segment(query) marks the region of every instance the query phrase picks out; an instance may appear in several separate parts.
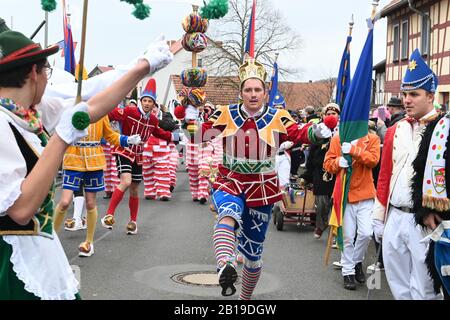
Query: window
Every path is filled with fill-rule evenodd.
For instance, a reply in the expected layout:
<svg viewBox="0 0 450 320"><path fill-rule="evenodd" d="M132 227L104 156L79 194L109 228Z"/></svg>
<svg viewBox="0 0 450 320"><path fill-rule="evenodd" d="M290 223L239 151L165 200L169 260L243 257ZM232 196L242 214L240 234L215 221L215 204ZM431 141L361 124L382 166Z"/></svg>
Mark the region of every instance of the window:
<svg viewBox="0 0 450 320"><path fill-rule="evenodd" d="M409 57L408 51L409 33L408 24L408 20L406 20L402 22L402 28L401 47L401 59L408 59Z"/></svg>
<svg viewBox="0 0 450 320"><path fill-rule="evenodd" d="M203 59L199 58L198 61L198 67L201 67L199 68L203 67Z"/></svg>
<svg viewBox="0 0 450 320"><path fill-rule="evenodd" d="M429 33L430 21L429 16L429 12L426 12L426 16L422 16L422 21L421 40L421 51L424 55L428 53L429 49L429 37L430 37Z"/></svg>
<svg viewBox="0 0 450 320"><path fill-rule="evenodd" d="M394 62L399 60L399 25L394 25L393 30L393 60Z"/></svg>

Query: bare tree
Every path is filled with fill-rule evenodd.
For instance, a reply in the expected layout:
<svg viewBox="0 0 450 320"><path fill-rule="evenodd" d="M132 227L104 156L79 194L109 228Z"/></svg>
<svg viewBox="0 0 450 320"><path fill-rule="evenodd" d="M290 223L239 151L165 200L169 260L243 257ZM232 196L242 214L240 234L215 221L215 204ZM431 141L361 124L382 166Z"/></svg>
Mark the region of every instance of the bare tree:
<svg viewBox="0 0 450 320"><path fill-rule="evenodd" d="M330 77L329 78L312 83L310 83L310 86L306 85L303 91L307 104L311 105L315 107L325 107L327 103L328 103L334 100L333 94L335 90L336 84L336 78Z"/></svg>
<svg viewBox="0 0 450 320"><path fill-rule="evenodd" d="M243 63L245 55L245 48L249 26L252 0L229 0L229 11L228 15L211 26L209 37L213 45L208 48L204 53L202 58L205 67L218 76L231 76L236 75L239 66ZM271 7L268 0L259 0L257 4L255 46L255 53L256 59L270 69L273 65L277 51L282 54L290 53L301 48L302 42L300 36L288 26L285 24L280 12ZM280 66L279 72L281 76L292 75L298 73L298 69Z"/></svg>

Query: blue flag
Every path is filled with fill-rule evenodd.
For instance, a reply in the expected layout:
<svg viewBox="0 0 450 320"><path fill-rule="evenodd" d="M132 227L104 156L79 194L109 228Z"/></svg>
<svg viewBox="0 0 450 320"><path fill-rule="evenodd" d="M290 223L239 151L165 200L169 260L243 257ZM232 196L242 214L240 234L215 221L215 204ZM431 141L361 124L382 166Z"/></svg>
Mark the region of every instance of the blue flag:
<svg viewBox="0 0 450 320"><path fill-rule="evenodd" d="M273 75L271 79L271 85L269 95L269 106L273 106L274 105L274 101L276 96L279 95L278 90L278 65L276 61L274 64L274 70Z"/></svg>
<svg viewBox="0 0 450 320"><path fill-rule="evenodd" d="M350 46L352 39L350 35L347 40L344 52L341 61L337 83L336 103L342 108L343 108L348 91L349 91L351 79L350 72Z"/></svg>

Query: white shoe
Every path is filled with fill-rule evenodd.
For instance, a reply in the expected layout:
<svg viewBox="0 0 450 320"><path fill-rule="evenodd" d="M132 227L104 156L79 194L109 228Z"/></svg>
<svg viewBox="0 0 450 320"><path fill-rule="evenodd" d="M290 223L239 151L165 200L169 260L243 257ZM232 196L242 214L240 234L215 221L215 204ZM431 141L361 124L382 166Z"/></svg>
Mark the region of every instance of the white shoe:
<svg viewBox="0 0 450 320"><path fill-rule="evenodd" d="M87 229L86 220L86 218L82 218L82 220L72 219L74 218L68 218L70 219L66 219L64 223L64 229L68 231L75 231Z"/></svg>
<svg viewBox="0 0 450 320"><path fill-rule="evenodd" d="M332 264L335 269L342 269L343 266L342 265L340 261L334 261Z"/></svg>
<svg viewBox="0 0 450 320"><path fill-rule="evenodd" d="M84 242L80 244L79 249L79 256L82 257L89 257L93 255L94 253L94 245L88 242Z"/></svg>
<svg viewBox="0 0 450 320"><path fill-rule="evenodd" d="M367 267L367 273L372 273L380 271L384 271L384 267L380 262L376 262L378 263L375 263Z"/></svg>

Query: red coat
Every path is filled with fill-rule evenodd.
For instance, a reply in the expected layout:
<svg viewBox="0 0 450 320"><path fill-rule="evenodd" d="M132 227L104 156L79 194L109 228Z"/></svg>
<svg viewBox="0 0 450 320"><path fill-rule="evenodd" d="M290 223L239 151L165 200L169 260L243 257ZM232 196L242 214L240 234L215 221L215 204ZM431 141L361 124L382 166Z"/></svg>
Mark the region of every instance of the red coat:
<svg viewBox="0 0 450 320"><path fill-rule="evenodd" d="M158 120L155 116L151 114L147 117L142 114L140 110L136 107L127 106L125 109L117 108L110 112L109 115L110 120L120 122L122 126L122 134L129 136L139 134L143 142L146 142L152 135L158 138L168 141L172 141L172 135L170 132L162 130L158 125ZM125 148L118 146L114 147L111 154L120 155L134 162L135 160L138 165L142 165L143 144L136 146L132 146Z"/></svg>
<svg viewBox="0 0 450 320"><path fill-rule="evenodd" d="M291 117L287 111L270 108L266 108L261 116L256 119L246 117L238 105L222 106L207 122L203 123L200 132L192 139L196 143L214 140L220 134L223 139L223 162L219 166L219 173L213 188L238 196L245 194L247 207L258 207L273 204L282 199L275 167L275 158L279 145L287 140L296 143L310 143L309 134L310 125L298 125Z"/></svg>

